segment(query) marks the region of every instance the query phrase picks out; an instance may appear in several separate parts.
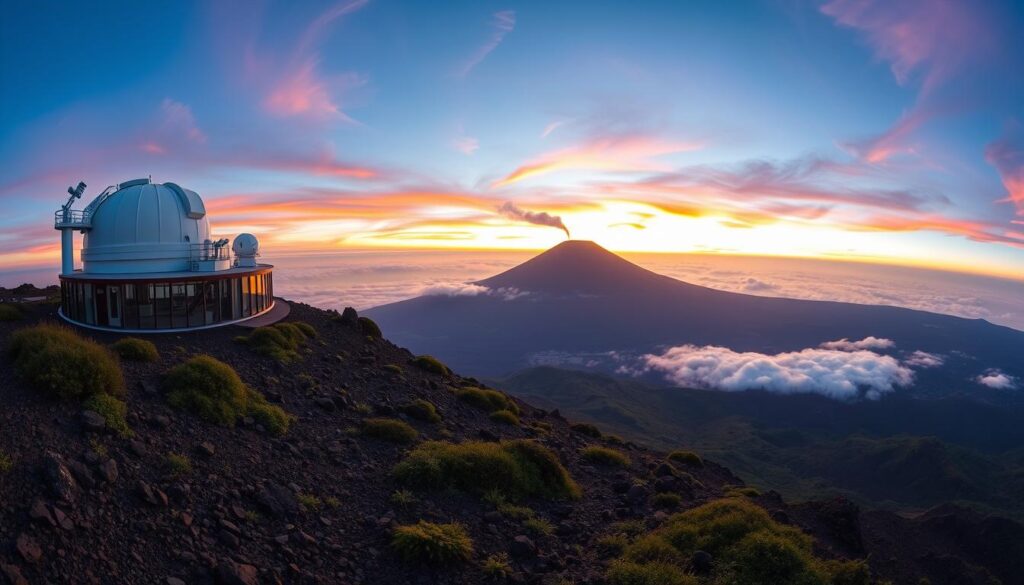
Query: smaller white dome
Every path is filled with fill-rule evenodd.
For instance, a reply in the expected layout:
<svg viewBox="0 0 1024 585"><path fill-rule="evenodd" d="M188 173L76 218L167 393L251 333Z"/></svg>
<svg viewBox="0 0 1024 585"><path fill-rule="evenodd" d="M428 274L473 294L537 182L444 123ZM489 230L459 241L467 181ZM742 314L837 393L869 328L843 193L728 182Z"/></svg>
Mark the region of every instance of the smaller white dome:
<svg viewBox="0 0 1024 585"><path fill-rule="evenodd" d="M247 233L242 233L235 238L232 245L232 250L235 256L239 258L252 258L257 255L259 248L259 243L257 238L251 234Z"/></svg>

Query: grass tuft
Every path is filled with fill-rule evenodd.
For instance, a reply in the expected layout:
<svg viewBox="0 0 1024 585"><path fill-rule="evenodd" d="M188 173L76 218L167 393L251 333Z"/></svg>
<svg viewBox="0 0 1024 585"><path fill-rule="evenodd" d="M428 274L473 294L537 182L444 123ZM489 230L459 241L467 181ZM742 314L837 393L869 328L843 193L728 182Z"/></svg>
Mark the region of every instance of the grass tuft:
<svg viewBox="0 0 1024 585"><path fill-rule="evenodd" d="M130 436L133 434L126 420L127 407L124 402L113 396L105 394L96 394L86 399L83 404L84 408L91 410L103 416L106 422L107 427L123 437Z"/></svg>
<svg viewBox="0 0 1024 585"><path fill-rule="evenodd" d="M417 399L401 407L402 412L415 419L427 422L436 423L441 421L441 417L438 413L435 406L430 402L424 399Z"/></svg>
<svg viewBox="0 0 1024 585"><path fill-rule="evenodd" d="M36 390L60 398L82 398L97 394L123 395L124 391L124 379L119 363L112 353L106 348L93 341L83 338L70 329L59 325L43 324L17 330L10 336L9 351L14 363L14 370L30 386Z"/></svg>
<svg viewBox="0 0 1024 585"><path fill-rule="evenodd" d="M371 319L367 317L358 317L358 324L360 329L363 334L371 338L377 339L383 337L382 332L378 325Z"/></svg>
<svg viewBox="0 0 1024 585"><path fill-rule="evenodd" d="M571 430L577 433L585 435L594 438L601 438L602 434L597 426L589 423L574 423L570 425Z"/></svg>
<svg viewBox="0 0 1024 585"><path fill-rule="evenodd" d="M421 369L428 372L440 375L447 375L451 373L449 368L435 357L428 355L422 355L412 359L412 364Z"/></svg>
<svg viewBox="0 0 1024 585"><path fill-rule="evenodd" d="M579 498L580 490L553 452L536 442L528 440L514 440L499 443L487 442L466 442L457 444L441 441L432 441L421 444L396 466L394 472L399 481L417 489L439 489L454 488L477 494L492 492L505 498L514 499L530 496L538 496L552 499Z"/></svg>
<svg viewBox="0 0 1024 585"><path fill-rule="evenodd" d="M19 320L23 318L23 314L20 308L13 304L9 303L0 303L0 322L6 322Z"/></svg>
<svg viewBox="0 0 1024 585"><path fill-rule="evenodd" d="M209 422L232 427L240 417L251 416L272 434L279 435L286 433L293 418L279 407L268 403L262 395L246 386L230 366L208 355L200 355L174 367L165 375L164 386L168 402L172 407L188 411Z"/></svg>
<svg viewBox="0 0 1024 585"><path fill-rule="evenodd" d="M463 526L457 523L437 524L420 520L417 524L397 527L392 538L392 546L403 560L413 563L418 563L436 566L448 566L468 561L473 553L473 542Z"/></svg>
<svg viewBox="0 0 1024 585"><path fill-rule="evenodd" d="M166 454L164 461L168 474L176 477L185 475L191 473L193 469L190 459L184 455L171 452Z"/></svg>
<svg viewBox="0 0 1024 585"><path fill-rule="evenodd" d="M361 431L363 435L374 438L388 441L396 443L410 443L414 441L418 438L418 432L408 424L398 419L382 418L371 418L363 421Z"/></svg>
<svg viewBox="0 0 1024 585"><path fill-rule="evenodd" d="M306 323L296 322L280 322L272 325L254 329L247 338L244 338L245 343L257 353L270 357L282 363L288 363L300 358L299 350L309 337L316 337L316 331ZM309 335L307 330L312 330L313 334Z"/></svg>
<svg viewBox="0 0 1024 585"><path fill-rule="evenodd" d="M520 425L520 420L516 414L509 410L498 410L490 413L489 417L492 421L507 425L516 426Z"/></svg>
<svg viewBox="0 0 1024 585"><path fill-rule="evenodd" d="M616 450L598 446L590 446L581 450L581 456L587 461L596 465L622 467L628 467L631 462L627 456Z"/></svg>
<svg viewBox="0 0 1024 585"><path fill-rule="evenodd" d="M159 360L159 353L155 345L150 341L132 337L125 337L115 342L111 347L121 359L129 361L150 362L154 362Z"/></svg>
<svg viewBox="0 0 1024 585"><path fill-rule="evenodd" d="M515 402L503 393L495 390L472 387L466 387L458 390L456 394L459 399L475 407L488 412L492 412L500 410L507 410L517 415L519 414L519 409Z"/></svg>
<svg viewBox="0 0 1024 585"><path fill-rule="evenodd" d="M703 467L704 463L700 456L691 451L679 450L675 450L668 454L668 459L673 462L679 463L693 467Z"/></svg>

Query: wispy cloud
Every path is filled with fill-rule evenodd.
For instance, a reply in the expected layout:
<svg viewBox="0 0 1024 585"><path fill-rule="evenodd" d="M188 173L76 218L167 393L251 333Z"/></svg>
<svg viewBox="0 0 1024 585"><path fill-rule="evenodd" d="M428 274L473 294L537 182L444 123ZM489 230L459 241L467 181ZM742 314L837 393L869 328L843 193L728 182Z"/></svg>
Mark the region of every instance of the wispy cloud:
<svg viewBox="0 0 1024 585"><path fill-rule="evenodd" d="M994 36L977 5L951 0L906 0L898 3L885 0L831 0L820 7L821 12L833 19L837 25L858 31L873 51L876 59L889 63L892 74L899 85L915 85L920 88L914 107L902 114L894 125L876 137L845 143L846 147L867 162L878 164L902 154L920 154L914 143L915 133L927 122L939 115L932 98L937 89L991 52Z"/></svg>
<svg viewBox="0 0 1024 585"><path fill-rule="evenodd" d="M668 165L654 160L658 157L675 153L697 150L704 146L699 143L690 143L669 141L643 136L624 136L592 139L576 146L548 153L522 165L501 179L493 183L491 187L502 187L557 171L578 170L589 170L609 172L663 171L669 170Z"/></svg>
<svg viewBox="0 0 1024 585"><path fill-rule="evenodd" d="M1017 215L1024 215L1024 127L1016 120L1008 124L1002 136L987 146L985 153L986 160L996 168L999 173L1008 196L1004 201L1013 203L1016 207Z"/></svg>
<svg viewBox="0 0 1024 585"><path fill-rule="evenodd" d="M463 135L456 138L453 142L453 147L460 152L468 156L474 154L480 147L479 141L477 138Z"/></svg>
<svg viewBox="0 0 1024 585"><path fill-rule="evenodd" d="M273 114L286 117L297 116L306 116L316 119L333 118L348 122L354 121L343 112L338 102L338 95L365 84L365 77L354 73L326 76L319 72L321 58L317 44L326 36L331 24L343 16L354 13L366 5L369 0L347 0L335 4L316 18L303 30L286 64L266 81L267 88L263 106Z"/></svg>
<svg viewBox="0 0 1024 585"><path fill-rule="evenodd" d="M516 23L516 12L511 10L503 10L495 13L492 18L492 32L488 40L475 51L458 70L456 74L459 77L466 77L492 52L500 45L506 36L514 30Z"/></svg>

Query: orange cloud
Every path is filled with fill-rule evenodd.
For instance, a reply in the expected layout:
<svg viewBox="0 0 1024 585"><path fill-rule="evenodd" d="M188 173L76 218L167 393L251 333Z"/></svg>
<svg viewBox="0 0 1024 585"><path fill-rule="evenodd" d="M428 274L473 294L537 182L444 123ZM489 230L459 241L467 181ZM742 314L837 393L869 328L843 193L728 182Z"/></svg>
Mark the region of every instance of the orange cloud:
<svg viewBox="0 0 1024 585"><path fill-rule="evenodd" d="M1018 122L1009 124L1003 136L989 145L986 149L985 154L986 160L996 168L999 173L1007 193L1007 198L1001 201L1014 203L1018 215L1024 215L1024 130Z"/></svg>

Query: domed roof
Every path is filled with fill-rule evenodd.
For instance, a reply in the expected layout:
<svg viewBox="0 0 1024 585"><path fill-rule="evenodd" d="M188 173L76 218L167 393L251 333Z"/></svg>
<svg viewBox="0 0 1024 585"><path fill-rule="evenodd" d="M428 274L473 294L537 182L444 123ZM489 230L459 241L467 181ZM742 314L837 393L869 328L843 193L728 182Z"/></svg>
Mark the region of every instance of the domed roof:
<svg viewBox="0 0 1024 585"><path fill-rule="evenodd" d="M91 228L85 232L82 254L85 272L102 273L135 273L168 272L188 270L190 247L210 239L211 229L202 200L196 192L184 189L173 183L155 184L145 178L121 184L118 190L91 203Z"/></svg>

